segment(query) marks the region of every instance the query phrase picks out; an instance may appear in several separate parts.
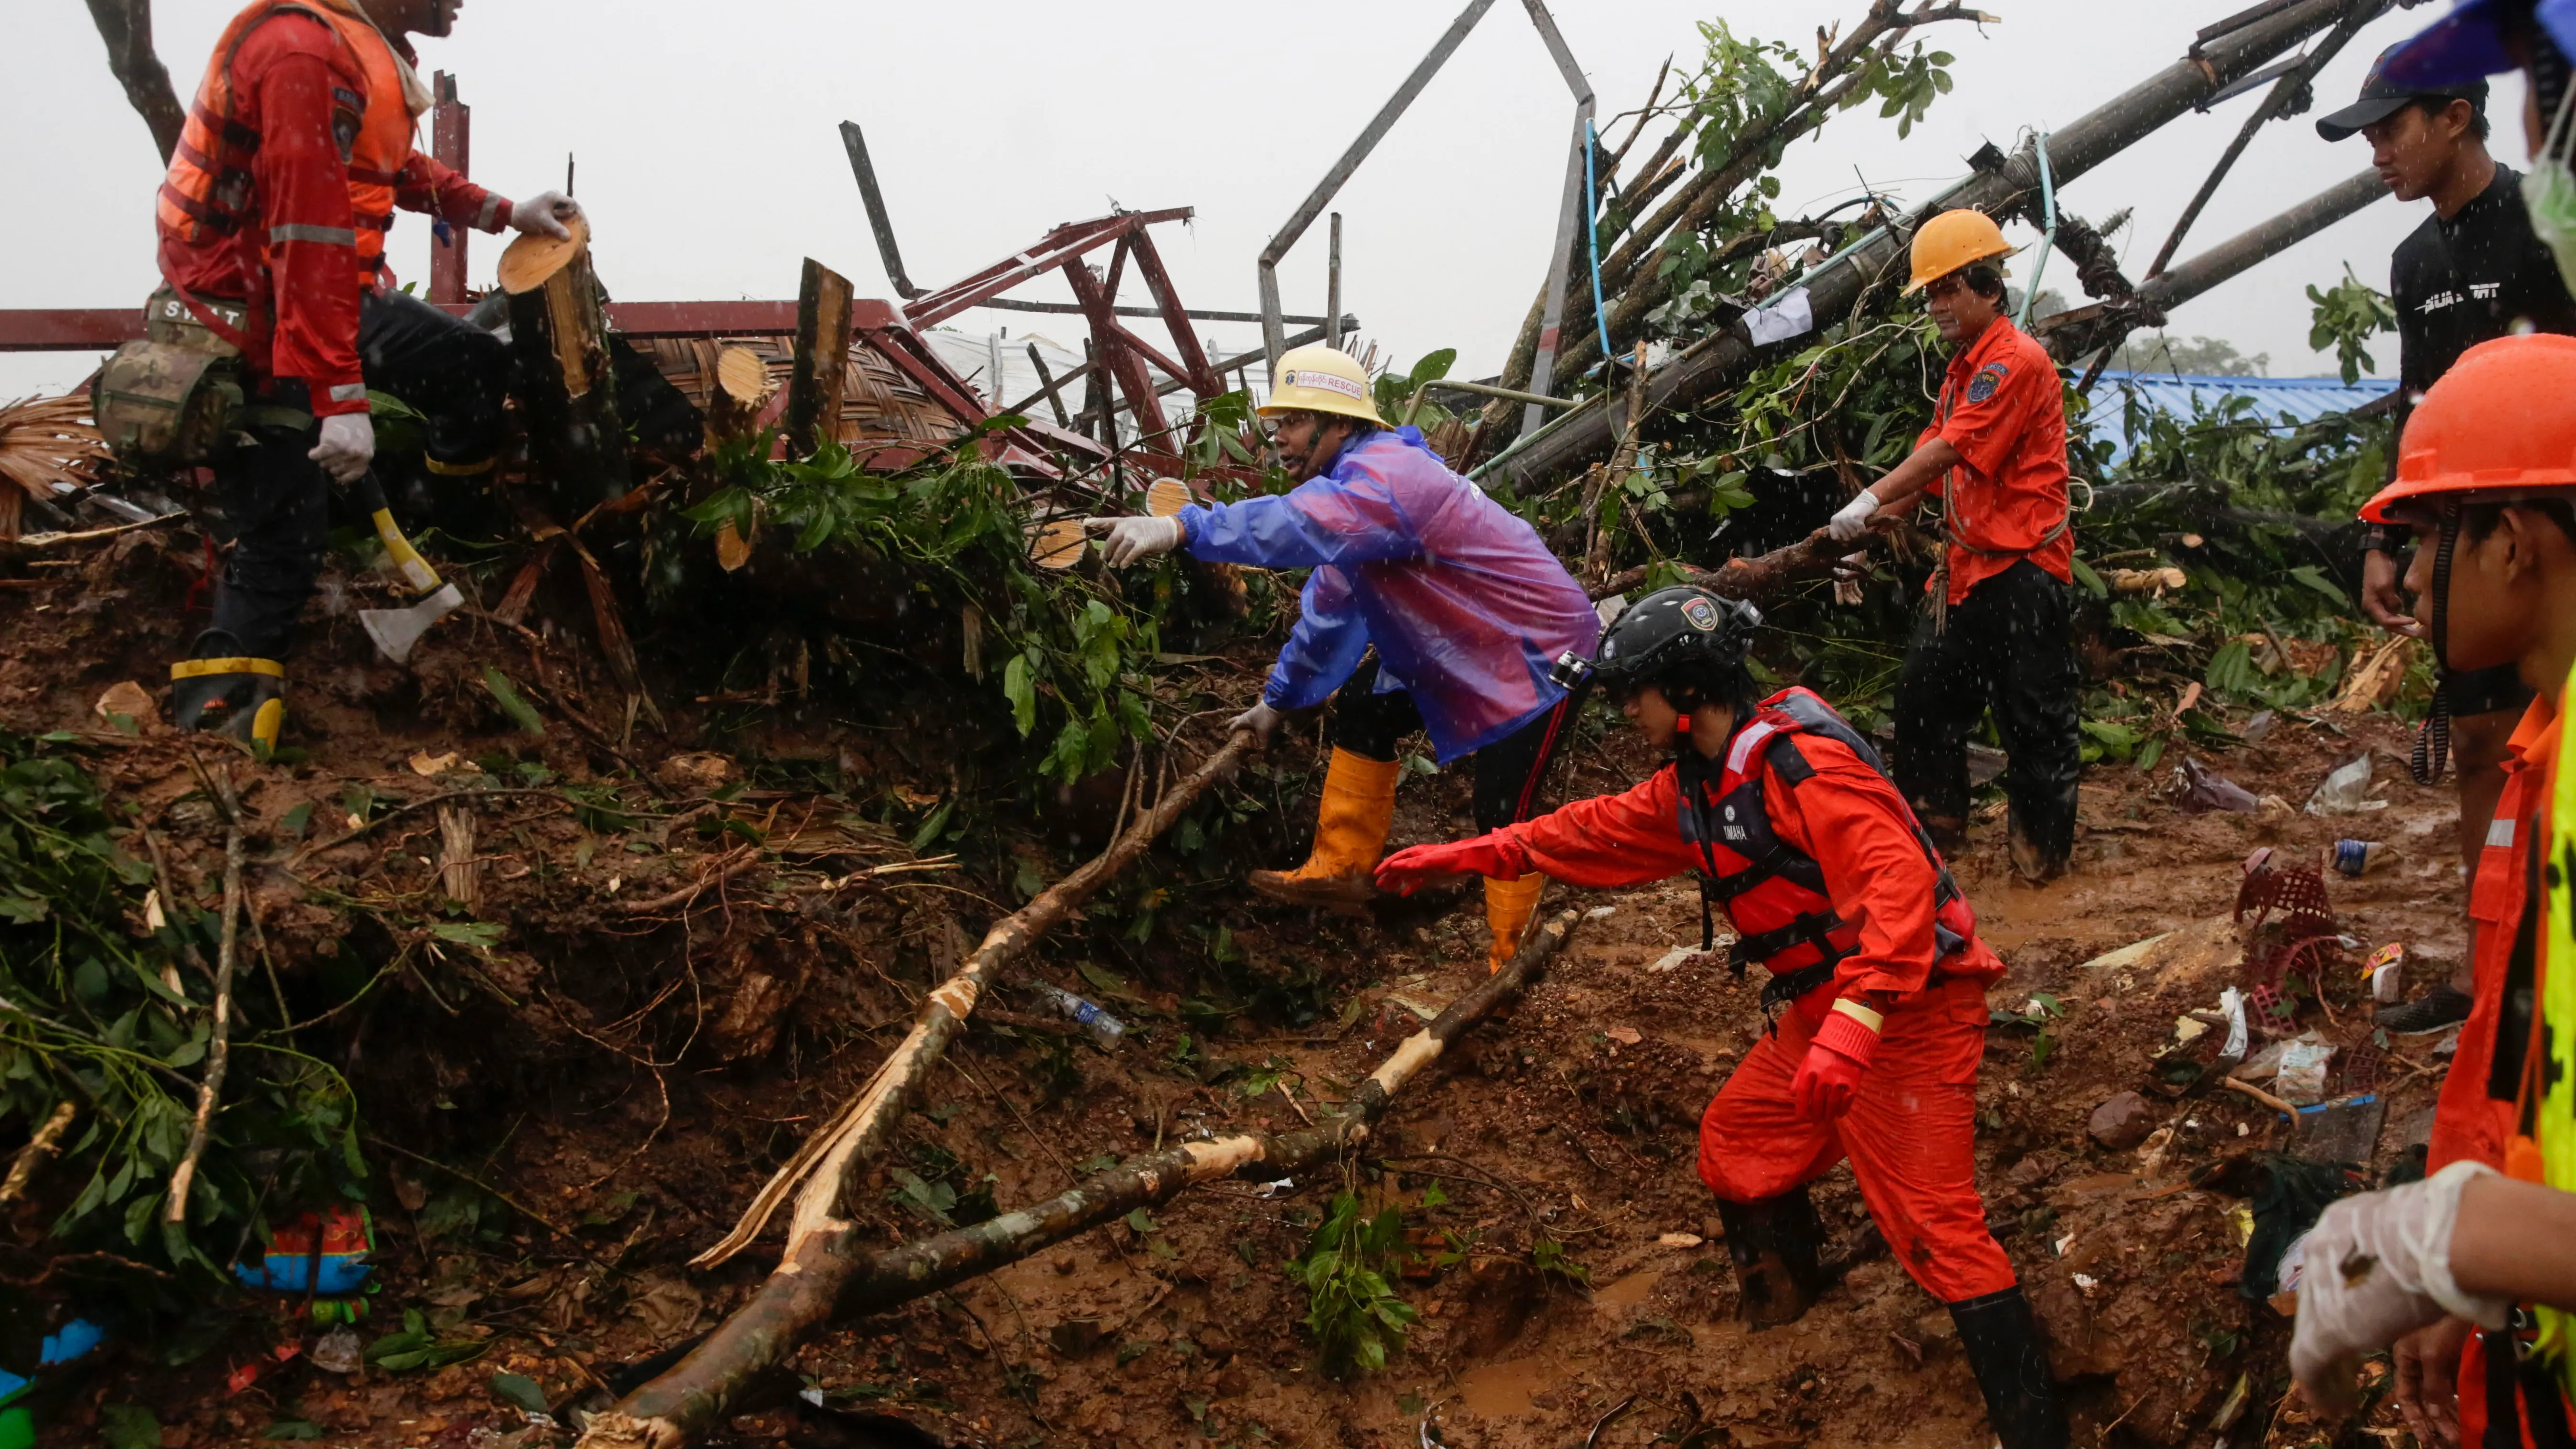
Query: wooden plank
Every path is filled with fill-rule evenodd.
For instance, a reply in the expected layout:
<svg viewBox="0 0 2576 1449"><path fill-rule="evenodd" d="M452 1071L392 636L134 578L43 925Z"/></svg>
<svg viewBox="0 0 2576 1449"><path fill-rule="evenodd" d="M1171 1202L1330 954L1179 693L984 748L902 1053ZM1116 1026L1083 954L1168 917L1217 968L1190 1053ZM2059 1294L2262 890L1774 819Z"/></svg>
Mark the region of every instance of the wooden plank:
<svg viewBox="0 0 2576 1449"><path fill-rule="evenodd" d="M793 454L811 454L823 443L836 441L851 335L852 283L810 257L804 263L788 409L787 441Z"/></svg>

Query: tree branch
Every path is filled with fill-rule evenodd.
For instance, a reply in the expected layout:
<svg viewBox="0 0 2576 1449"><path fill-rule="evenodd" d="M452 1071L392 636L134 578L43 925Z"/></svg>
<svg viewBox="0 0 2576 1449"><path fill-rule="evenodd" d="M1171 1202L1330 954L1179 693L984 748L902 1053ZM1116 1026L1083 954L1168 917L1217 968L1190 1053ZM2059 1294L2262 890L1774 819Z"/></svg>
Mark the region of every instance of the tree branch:
<svg viewBox="0 0 2576 1449"><path fill-rule="evenodd" d="M172 158L184 128L185 113L166 70L153 48L150 0L86 0L107 51L110 70L124 90L130 104L144 120L165 163Z"/></svg>

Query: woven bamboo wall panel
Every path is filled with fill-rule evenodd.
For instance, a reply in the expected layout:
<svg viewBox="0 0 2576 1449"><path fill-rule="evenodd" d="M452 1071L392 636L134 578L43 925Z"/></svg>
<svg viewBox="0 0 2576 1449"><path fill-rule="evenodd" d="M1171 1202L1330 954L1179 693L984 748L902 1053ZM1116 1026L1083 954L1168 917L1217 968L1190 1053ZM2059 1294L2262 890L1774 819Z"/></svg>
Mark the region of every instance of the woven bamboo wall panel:
<svg viewBox="0 0 2576 1449"><path fill-rule="evenodd" d="M967 428L872 346L860 341L851 345L835 439L845 444L910 443L937 450L963 436ZM784 334L716 339L658 338L637 340L666 378L703 410L713 389L717 358L728 348L742 348L760 357L771 389L785 390L792 363L793 337Z"/></svg>

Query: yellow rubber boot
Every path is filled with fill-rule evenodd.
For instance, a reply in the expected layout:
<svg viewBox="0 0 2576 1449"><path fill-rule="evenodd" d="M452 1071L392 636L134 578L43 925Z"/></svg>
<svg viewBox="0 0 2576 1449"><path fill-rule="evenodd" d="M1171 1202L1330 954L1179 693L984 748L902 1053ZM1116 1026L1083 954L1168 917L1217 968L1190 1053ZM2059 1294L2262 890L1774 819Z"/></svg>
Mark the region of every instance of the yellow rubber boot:
<svg viewBox="0 0 2576 1449"><path fill-rule="evenodd" d="M1492 941L1489 962L1489 974L1497 972L1515 955L1527 930L1548 877L1542 873L1535 873L1513 880L1485 878L1486 909Z"/></svg>
<svg viewBox="0 0 2576 1449"><path fill-rule="evenodd" d="M1335 747L1324 784L1313 849L1309 859L1294 871L1254 871L1246 879L1252 888L1277 900L1355 913L1378 894L1371 875L1382 854L1391 825L1400 762L1375 761Z"/></svg>

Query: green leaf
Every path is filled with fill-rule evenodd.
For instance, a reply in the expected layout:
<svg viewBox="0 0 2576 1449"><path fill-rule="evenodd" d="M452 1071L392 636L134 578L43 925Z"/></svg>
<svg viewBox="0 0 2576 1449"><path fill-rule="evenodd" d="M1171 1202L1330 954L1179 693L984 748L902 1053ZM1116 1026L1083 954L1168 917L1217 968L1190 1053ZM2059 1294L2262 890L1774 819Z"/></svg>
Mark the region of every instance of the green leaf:
<svg viewBox="0 0 2576 1449"><path fill-rule="evenodd" d="M543 738L546 732L542 717L512 686L507 676L495 666L487 664L481 669L485 687L502 709L518 726L522 732L534 738Z"/></svg>
<svg viewBox="0 0 2576 1449"><path fill-rule="evenodd" d="M99 1428L102 1440L109 1449L160 1449L162 1426L149 1408L132 1404L107 1405L101 1410Z"/></svg>
<svg viewBox="0 0 2576 1449"><path fill-rule="evenodd" d="M272 1424L262 1435L262 1439L274 1441L299 1441L320 1440L324 1435L324 1430L318 1424L303 1420L282 1420Z"/></svg>
<svg viewBox="0 0 2576 1449"><path fill-rule="evenodd" d="M939 839L946 830L954 809L954 798L942 803L915 834L910 843L910 849L917 855L926 850Z"/></svg>
<svg viewBox="0 0 2576 1449"><path fill-rule="evenodd" d="M1004 669L1003 687L1006 698L1012 706L1014 723L1020 736L1025 739L1033 732L1037 721L1037 692L1032 680L1031 655L1025 653L1011 658Z"/></svg>
<svg viewBox="0 0 2576 1449"><path fill-rule="evenodd" d="M475 922L442 922L433 924L430 928L431 935L437 939L479 950L487 950L498 944L503 937L505 929L500 923Z"/></svg>
<svg viewBox="0 0 2576 1449"><path fill-rule="evenodd" d="M542 1414L548 1412L548 1399L541 1386L525 1375L509 1372L499 1372L492 1376L489 1386L494 1396L519 1408L530 1414Z"/></svg>
<svg viewBox="0 0 2576 1449"><path fill-rule="evenodd" d="M2330 579L2316 565L2299 565L2290 570L2291 577L2334 602L2340 608L2348 610L2351 606L2349 597L2342 588Z"/></svg>
<svg viewBox="0 0 2576 1449"><path fill-rule="evenodd" d="M1078 964L1077 970L1094 988L1109 996L1129 1000L1137 999L1134 990L1124 978L1091 962L1086 961Z"/></svg>

